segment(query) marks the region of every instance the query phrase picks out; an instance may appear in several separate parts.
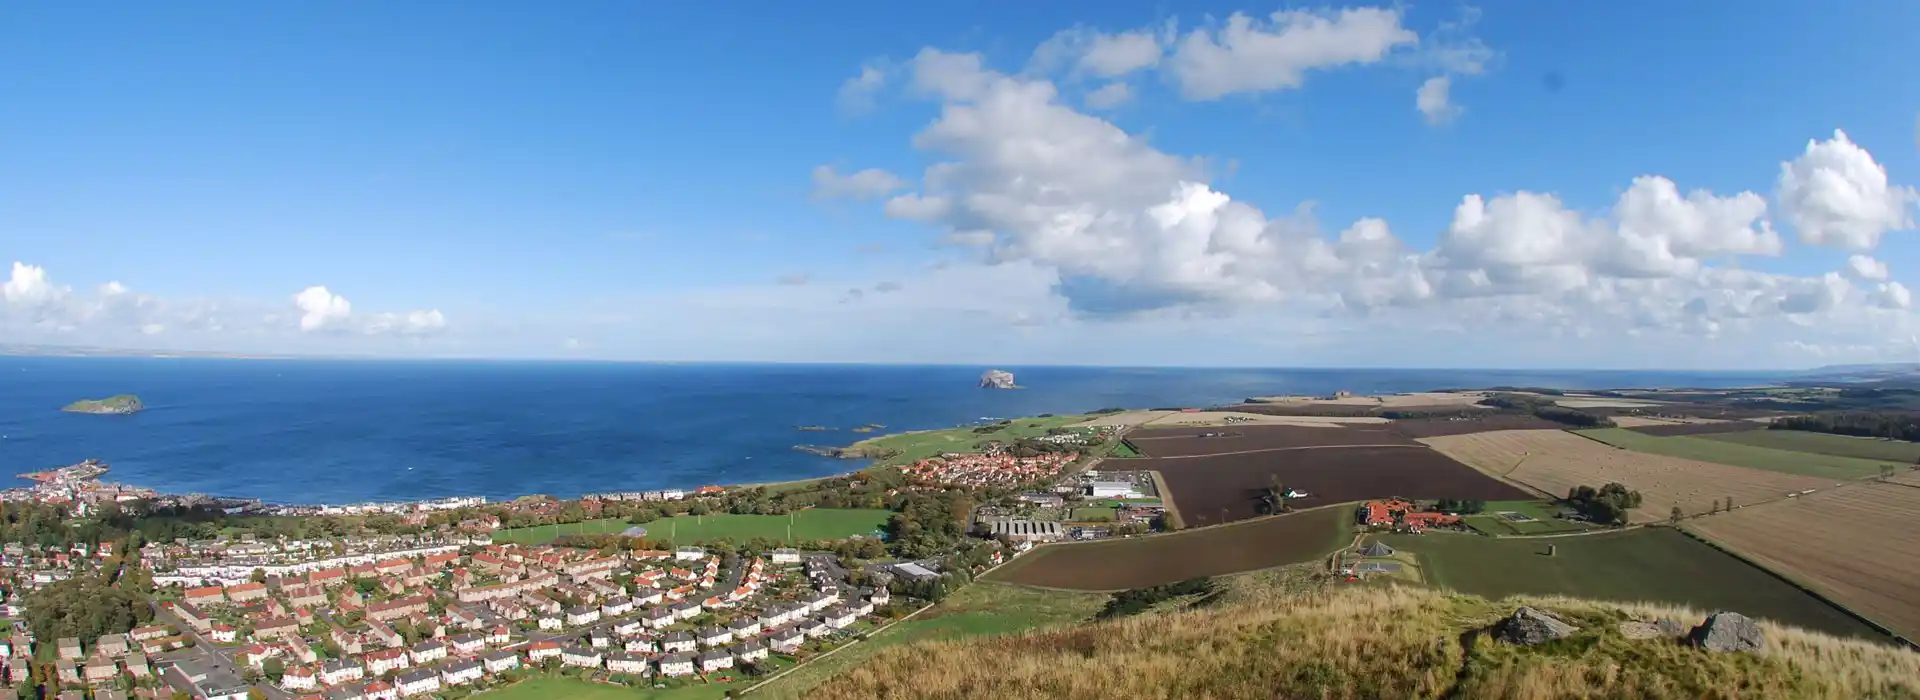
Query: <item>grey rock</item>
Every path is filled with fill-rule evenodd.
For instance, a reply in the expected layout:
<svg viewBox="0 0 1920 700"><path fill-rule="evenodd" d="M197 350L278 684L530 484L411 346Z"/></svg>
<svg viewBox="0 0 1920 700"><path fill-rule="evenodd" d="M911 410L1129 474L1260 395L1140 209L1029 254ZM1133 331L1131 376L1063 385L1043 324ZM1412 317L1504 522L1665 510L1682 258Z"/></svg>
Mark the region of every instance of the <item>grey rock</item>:
<svg viewBox="0 0 1920 700"><path fill-rule="evenodd" d="M981 377L980 384L981 388L1004 389L1012 389L1019 388L1015 383L1014 375L1010 372L996 369L986 371Z"/></svg>
<svg viewBox="0 0 1920 700"><path fill-rule="evenodd" d="M1510 643L1529 646L1564 638L1575 632L1578 628L1566 623L1550 613L1523 606L1497 624L1495 632L1497 638Z"/></svg>
<svg viewBox="0 0 1920 700"><path fill-rule="evenodd" d="M1685 636L1689 633L1689 628L1679 621L1672 618L1658 618L1653 624L1662 636L1675 638Z"/></svg>
<svg viewBox="0 0 1920 700"><path fill-rule="evenodd" d="M1716 652L1738 652L1759 653L1765 649L1765 640L1763 632L1754 620L1738 613L1730 612L1715 612L1702 623L1692 629L1689 638L1690 642L1704 650Z"/></svg>

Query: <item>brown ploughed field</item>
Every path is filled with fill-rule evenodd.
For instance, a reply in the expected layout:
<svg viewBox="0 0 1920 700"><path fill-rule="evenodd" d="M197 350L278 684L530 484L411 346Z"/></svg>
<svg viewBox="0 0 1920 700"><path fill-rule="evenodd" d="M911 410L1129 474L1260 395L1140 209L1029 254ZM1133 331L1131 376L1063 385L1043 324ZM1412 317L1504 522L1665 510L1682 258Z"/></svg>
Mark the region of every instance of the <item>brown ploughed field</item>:
<svg viewBox="0 0 1920 700"><path fill-rule="evenodd" d="M1412 440L1378 424L1311 426L1263 425L1241 425L1221 427L1142 429L1128 435L1128 440L1146 456L1181 458L1295 448L1370 445L1419 445ZM1200 437L1212 433L1217 437Z"/></svg>
<svg viewBox="0 0 1920 700"><path fill-rule="evenodd" d="M1215 576L1310 561L1331 553L1351 542L1352 514L1347 508L1329 508L1213 528L1142 537L1044 545L987 574L986 580L1063 589L1108 591L1153 586L1201 576Z"/></svg>
<svg viewBox="0 0 1920 700"><path fill-rule="evenodd" d="M1442 453L1489 474L1498 475L1557 497L1580 485L1597 487L1615 481L1643 494L1643 505L1632 513L1635 522L1665 521L1676 504L1688 515L1708 513L1714 501L1732 497L1738 506L1780 499L1798 490L1833 486L1832 480L1623 450L1561 430L1520 430L1437 437L1421 440Z"/></svg>
<svg viewBox="0 0 1920 700"><path fill-rule="evenodd" d="M1451 420L1444 418L1396 419L1390 425L1391 429L1412 438L1422 438L1503 430L1556 429L1566 426L1525 414L1491 414L1470 417L1462 420Z"/></svg>
<svg viewBox="0 0 1920 700"><path fill-rule="evenodd" d="M1209 456L1129 460L1129 468L1157 470L1161 475L1187 527L1212 525L1257 517L1261 492L1277 483L1285 488L1308 492L1309 496L1287 501L1295 509L1377 498L1517 500L1534 498L1533 494L1480 473L1422 445L1373 447L1319 447Z"/></svg>
<svg viewBox="0 0 1920 700"><path fill-rule="evenodd" d="M1686 527L1758 563L1813 588L1856 613L1881 624L1910 639L1920 635L1920 538L1913 534L1913 525L1920 522L1920 489L1905 485L1869 483L1850 485L1691 521Z"/></svg>

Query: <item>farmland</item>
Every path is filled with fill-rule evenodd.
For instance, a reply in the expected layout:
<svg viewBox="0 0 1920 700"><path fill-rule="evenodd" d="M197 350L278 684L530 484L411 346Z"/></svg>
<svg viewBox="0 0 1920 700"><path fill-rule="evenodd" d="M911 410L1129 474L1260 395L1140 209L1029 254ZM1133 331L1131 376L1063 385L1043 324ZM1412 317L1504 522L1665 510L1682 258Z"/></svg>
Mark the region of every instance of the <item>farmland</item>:
<svg viewBox="0 0 1920 700"><path fill-rule="evenodd" d="M880 453L888 455L875 461L879 464L890 465L909 464L947 452L972 452L976 444L988 441L1010 442L1017 439L1045 436L1048 429L1068 426L1086 421L1091 416L1075 414L1070 415L1010 419L1003 428L989 433L977 433L974 429L986 426L965 426L947 429L909 432L872 438L854 443L848 450L869 453Z"/></svg>
<svg viewBox="0 0 1920 700"><path fill-rule="evenodd" d="M1733 497L1737 504L1752 504L1784 497L1787 493L1833 485L1830 480L1622 450L1557 429L1496 432L1431 438L1424 440L1438 451L1487 473L1501 476L1551 495L1562 496L1578 485L1596 486L1615 481L1643 494L1642 507L1632 512L1635 521L1657 521L1667 518L1675 505L1689 515L1710 512L1714 501Z"/></svg>
<svg viewBox="0 0 1920 700"><path fill-rule="evenodd" d="M1308 447L1376 445L1417 445L1410 439L1380 427L1346 427L1331 424L1321 427L1264 425L1260 426L1239 425L1214 429L1199 428L1143 429L1130 434L1128 438L1140 452L1150 457L1185 457ZM1202 437L1211 434L1216 437Z"/></svg>
<svg viewBox="0 0 1920 700"><path fill-rule="evenodd" d="M884 528L892 512L879 509L815 509L799 510L788 515L739 515L735 514L683 515L660 519L643 524L648 539L683 544L716 540L742 541L761 538L787 543L804 541L837 540L857 535L866 536Z"/></svg>
<svg viewBox="0 0 1920 700"><path fill-rule="evenodd" d="M1527 414L1489 414L1459 419L1435 418L1397 419L1390 424L1392 430L1410 438L1422 438L1503 430L1558 429L1565 426Z"/></svg>
<svg viewBox="0 0 1920 700"><path fill-rule="evenodd" d="M1764 425L1744 420L1667 422L1659 424L1632 426L1622 426L1625 430L1642 435L1658 437L1669 437L1749 432L1764 429Z"/></svg>
<svg viewBox="0 0 1920 700"><path fill-rule="evenodd" d="M1702 439L1797 452L1912 464L1920 460L1920 443L1857 437L1793 430L1755 430L1746 432L1709 435Z"/></svg>
<svg viewBox="0 0 1920 700"><path fill-rule="evenodd" d="M608 518L560 525L546 525L499 530L492 534L492 541L498 543L515 543L531 545L546 544L553 541L563 534L617 534L631 525L621 518Z"/></svg>
<svg viewBox="0 0 1920 700"><path fill-rule="evenodd" d="M1487 476L1416 443L1409 446L1305 448L1213 456L1140 460L1139 468L1158 470L1186 526L1197 527L1257 517L1261 491L1277 484L1310 493L1308 497L1289 500L1297 508L1385 497L1429 499L1521 500L1533 497L1525 491Z"/></svg>
<svg viewBox="0 0 1920 700"><path fill-rule="evenodd" d="M1762 570L1674 530L1661 527L1583 536L1542 539L1498 539L1460 534L1392 535L1381 538L1392 547L1417 554L1427 582L1467 593L1491 597L1556 594L1609 600L1682 604L1707 609L1728 610L1842 635L1885 639L1867 625ZM1549 544L1557 549L1553 557L1544 554Z"/></svg>
<svg viewBox="0 0 1920 700"><path fill-rule="evenodd" d="M1347 544L1352 539L1352 512L1347 507L1337 506L1217 527L1135 538L1039 546L987 575L988 580L1061 589L1099 591L1145 587L1199 577L1255 570L1314 560Z"/></svg>
<svg viewBox="0 0 1920 700"><path fill-rule="evenodd" d="M1885 462L1851 457L1824 455L1796 452L1712 439L1685 436L1663 437L1647 435L1642 432L1651 428L1635 429L1614 428L1578 431L1581 436L1633 451L1821 478L1828 481L1854 479L1877 475Z"/></svg>
<svg viewBox="0 0 1920 700"><path fill-rule="evenodd" d="M930 610L874 634L867 640L843 649L832 656L811 663L756 690L750 697L780 700L796 698L838 674L856 666L888 648L908 643L1015 634L1038 628L1082 622L1091 618L1109 599L1105 594L1049 590L979 581L961 589Z"/></svg>
<svg viewBox="0 0 1920 700"><path fill-rule="evenodd" d="M1913 583L1920 574L1920 539L1913 536L1912 525L1920 520L1920 488L1894 484L1857 484L1692 521L1686 526L1707 538L1823 593L1837 602L1908 637L1920 636L1920 588Z"/></svg>

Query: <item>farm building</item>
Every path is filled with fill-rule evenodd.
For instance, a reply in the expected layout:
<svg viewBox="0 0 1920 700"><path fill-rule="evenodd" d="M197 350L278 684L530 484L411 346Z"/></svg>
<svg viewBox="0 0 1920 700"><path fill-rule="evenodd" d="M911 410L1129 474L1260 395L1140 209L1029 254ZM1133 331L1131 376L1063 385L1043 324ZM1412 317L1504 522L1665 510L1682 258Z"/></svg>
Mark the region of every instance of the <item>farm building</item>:
<svg viewBox="0 0 1920 700"><path fill-rule="evenodd" d="M1088 484L1087 495L1092 498L1132 498L1140 495L1134 484L1122 481L1096 481Z"/></svg>
<svg viewBox="0 0 1920 700"><path fill-rule="evenodd" d="M1404 500L1390 499L1383 501L1368 501L1359 508L1357 513L1360 524L1372 527L1383 527L1392 526L1399 522L1413 529L1418 529L1457 524L1461 522L1461 517L1443 513L1417 511L1415 504Z"/></svg>
<svg viewBox="0 0 1920 700"><path fill-rule="evenodd" d="M987 523L988 534L993 537L1005 537L1014 542L1054 541L1060 539L1063 534L1060 523L1052 521L1038 521L1018 519L996 519Z"/></svg>

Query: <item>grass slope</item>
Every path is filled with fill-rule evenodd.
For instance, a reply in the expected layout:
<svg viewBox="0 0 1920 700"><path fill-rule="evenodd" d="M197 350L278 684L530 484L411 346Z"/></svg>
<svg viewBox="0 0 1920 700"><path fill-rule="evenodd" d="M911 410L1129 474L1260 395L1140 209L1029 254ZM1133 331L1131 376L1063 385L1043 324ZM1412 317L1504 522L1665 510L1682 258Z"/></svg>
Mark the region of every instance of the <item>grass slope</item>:
<svg viewBox="0 0 1920 700"><path fill-rule="evenodd" d="M1015 418L1003 429L987 434L974 433L974 426L903 433L867 439L855 443L850 449L881 450L897 452L886 459L876 460L876 464L887 465L909 464L947 452L969 452L978 443L993 440L1008 442L1021 438L1032 438L1046 435L1048 429L1066 426L1086 420L1089 416L1076 414L1063 416Z"/></svg>
<svg viewBox="0 0 1920 700"><path fill-rule="evenodd" d="M818 688L810 697L825 700L883 698L911 700L961 699L1268 698L1806 698L1915 697L1920 694L1920 654L1767 624L1768 647L1766 655L1712 654L1666 640L1630 640L1618 630L1620 621L1668 616L1693 624L1705 616L1701 611L1658 606L1606 604L1560 598L1497 602L1471 596L1407 587L1347 587L1326 593L1291 596L1001 638L915 645L892 650ZM1547 610L1580 627L1569 640L1523 649L1490 638L1482 632L1523 602Z"/></svg>
<svg viewBox="0 0 1920 700"><path fill-rule="evenodd" d="M1841 611L1758 568L1671 529L1662 527L1580 536L1533 539L1501 539L1441 533L1387 536L1380 538L1392 547L1417 554L1427 582L1457 591L1494 598L1515 595L1565 595L1613 601L1644 601L1737 611L1837 635L1883 639L1876 631ZM1553 557L1544 554L1550 544L1558 549Z"/></svg>
<svg viewBox="0 0 1920 700"><path fill-rule="evenodd" d="M1884 461L1774 449L1703 437L1678 436L1668 437L1652 436L1620 428L1575 431L1581 435L1618 447L1635 451L1780 472L1840 480L1863 478L1877 475ZM1715 436L1736 435L1741 433L1722 433Z"/></svg>
<svg viewBox="0 0 1920 700"><path fill-rule="evenodd" d="M542 678L529 679L504 688L485 692L481 697L491 700L548 700L558 698L570 700L706 700L724 698L728 689L743 689L742 683L702 685L696 680L694 684L676 688L662 689L622 687L569 678Z"/></svg>
<svg viewBox="0 0 1920 700"><path fill-rule="evenodd" d="M784 542L844 539L855 535L866 536L883 529L892 513L883 509L823 509L816 508L797 511L788 515L756 515L712 514L703 516L685 515L660 519L643 524L648 539L681 544L712 540L744 541L755 538L764 538Z"/></svg>
<svg viewBox="0 0 1920 700"><path fill-rule="evenodd" d="M1087 621L1107 602L1107 595L1043 590L981 581L963 588L932 609L871 636L824 659L806 665L754 691L749 697L777 700L797 698L835 676L861 664L888 649L909 643L1013 634L1040 628Z"/></svg>
<svg viewBox="0 0 1920 700"><path fill-rule="evenodd" d="M1920 459L1920 443L1848 436L1791 430L1758 430L1754 431L1701 436L1701 439L1735 443L1749 446L1815 454L1912 464Z"/></svg>

